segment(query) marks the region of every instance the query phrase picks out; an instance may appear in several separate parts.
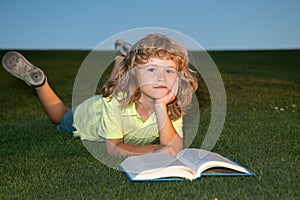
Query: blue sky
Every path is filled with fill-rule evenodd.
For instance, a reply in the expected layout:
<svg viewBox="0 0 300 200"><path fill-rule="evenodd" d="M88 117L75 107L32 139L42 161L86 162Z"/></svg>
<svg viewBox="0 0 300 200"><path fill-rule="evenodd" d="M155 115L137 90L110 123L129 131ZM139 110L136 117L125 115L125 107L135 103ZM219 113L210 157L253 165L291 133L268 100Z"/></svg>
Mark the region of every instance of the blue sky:
<svg viewBox="0 0 300 200"><path fill-rule="evenodd" d="M99 43L116 34L132 29L146 27L161 27L178 31L194 39L206 49L210 50L229 49L300 49L300 0L253 0L249 1L237 0L186 0L182 1L166 0L136 0L120 1L112 0L108 1L92 0L0 0L0 49L94 49Z"/></svg>

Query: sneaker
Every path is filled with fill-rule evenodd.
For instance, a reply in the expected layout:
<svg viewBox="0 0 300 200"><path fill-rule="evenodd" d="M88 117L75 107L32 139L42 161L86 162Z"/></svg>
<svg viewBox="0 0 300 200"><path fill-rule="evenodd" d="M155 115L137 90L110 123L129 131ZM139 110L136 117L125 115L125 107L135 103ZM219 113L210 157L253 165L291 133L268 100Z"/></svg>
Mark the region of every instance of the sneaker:
<svg viewBox="0 0 300 200"><path fill-rule="evenodd" d="M115 55L118 56L126 56L130 50L131 49L131 45L128 43L124 41L120 40L116 40L115 45Z"/></svg>
<svg viewBox="0 0 300 200"><path fill-rule="evenodd" d="M43 85L46 81L46 77L43 71L37 67L36 67L29 62L26 58L19 53L15 51L9 51L3 56L2 60L2 64L5 70L6 70L12 75L22 80L27 84L32 87L39 87Z"/></svg>

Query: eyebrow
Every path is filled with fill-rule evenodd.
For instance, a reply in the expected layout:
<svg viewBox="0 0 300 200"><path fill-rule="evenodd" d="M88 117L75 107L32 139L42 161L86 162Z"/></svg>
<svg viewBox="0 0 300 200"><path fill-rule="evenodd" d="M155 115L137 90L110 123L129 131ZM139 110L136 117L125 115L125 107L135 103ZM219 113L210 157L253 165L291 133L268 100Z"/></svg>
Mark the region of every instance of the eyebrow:
<svg viewBox="0 0 300 200"><path fill-rule="evenodd" d="M167 68L170 68L168 67L173 68L177 70L177 66L167 65L168 66L157 64L150 64L148 63L143 65L146 67L155 66L156 67L163 66Z"/></svg>

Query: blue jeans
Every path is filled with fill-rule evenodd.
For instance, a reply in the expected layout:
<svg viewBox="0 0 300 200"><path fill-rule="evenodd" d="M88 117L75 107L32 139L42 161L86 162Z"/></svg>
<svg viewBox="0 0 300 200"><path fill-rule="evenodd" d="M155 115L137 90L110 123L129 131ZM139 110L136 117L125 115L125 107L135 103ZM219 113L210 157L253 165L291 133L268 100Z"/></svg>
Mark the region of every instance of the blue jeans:
<svg viewBox="0 0 300 200"><path fill-rule="evenodd" d="M72 134L74 130L75 132L76 130L73 126L74 119L73 118L73 110L71 109L67 111L63 116L59 124L58 126L57 124L57 129L63 131L65 131Z"/></svg>

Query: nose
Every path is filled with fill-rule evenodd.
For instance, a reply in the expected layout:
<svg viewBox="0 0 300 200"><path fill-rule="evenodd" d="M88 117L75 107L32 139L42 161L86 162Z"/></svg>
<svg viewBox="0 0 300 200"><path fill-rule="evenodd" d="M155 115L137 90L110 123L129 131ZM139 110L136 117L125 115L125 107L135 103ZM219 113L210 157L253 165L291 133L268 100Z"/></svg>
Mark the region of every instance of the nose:
<svg viewBox="0 0 300 200"><path fill-rule="evenodd" d="M158 81L161 82L166 80L166 73L163 71L159 71L158 77Z"/></svg>

